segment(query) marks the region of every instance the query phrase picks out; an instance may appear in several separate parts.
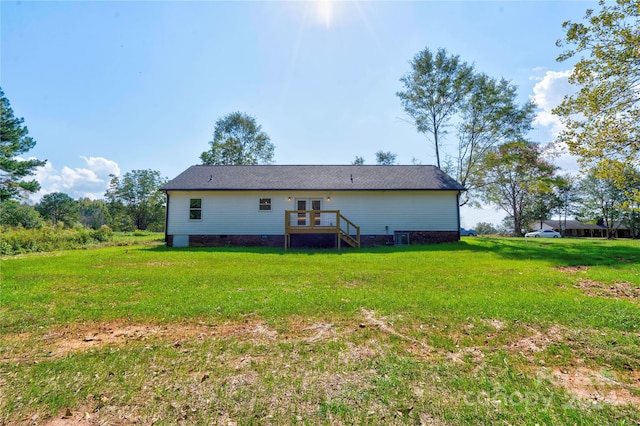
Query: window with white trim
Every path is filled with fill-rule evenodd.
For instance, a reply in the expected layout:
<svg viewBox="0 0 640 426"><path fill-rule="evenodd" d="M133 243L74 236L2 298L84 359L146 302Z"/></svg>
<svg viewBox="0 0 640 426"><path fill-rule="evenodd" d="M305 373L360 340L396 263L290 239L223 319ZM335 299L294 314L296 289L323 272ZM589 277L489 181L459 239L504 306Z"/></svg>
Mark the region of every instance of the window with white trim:
<svg viewBox="0 0 640 426"><path fill-rule="evenodd" d="M260 198L259 201L259 210L262 211L271 211L271 198Z"/></svg>
<svg viewBox="0 0 640 426"><path fill-rule="evenodd" d="M190 199L189 219L192 220L201 220L202 216L202 200L201 198L198 198L194 199Z"/></svg>

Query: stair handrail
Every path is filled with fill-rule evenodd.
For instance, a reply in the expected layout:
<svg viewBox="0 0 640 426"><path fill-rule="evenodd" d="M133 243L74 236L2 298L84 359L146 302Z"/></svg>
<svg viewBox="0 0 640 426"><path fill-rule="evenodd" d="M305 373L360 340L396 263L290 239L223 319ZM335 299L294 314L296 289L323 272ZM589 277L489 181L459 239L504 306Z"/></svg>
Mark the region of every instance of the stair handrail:
<svg viewBox="0 0 640 426"><path fill-rule="evenodd" d="M360 233L360 227L356 225L338 211L339 219L346 221L346 230L343 230L340 224L340 220L338 223L340 231L346 236L351 239L355 241L358 247L360 247L361 242ZM356 233L356 238L351 237L351 227L355 229Z"/></svg>

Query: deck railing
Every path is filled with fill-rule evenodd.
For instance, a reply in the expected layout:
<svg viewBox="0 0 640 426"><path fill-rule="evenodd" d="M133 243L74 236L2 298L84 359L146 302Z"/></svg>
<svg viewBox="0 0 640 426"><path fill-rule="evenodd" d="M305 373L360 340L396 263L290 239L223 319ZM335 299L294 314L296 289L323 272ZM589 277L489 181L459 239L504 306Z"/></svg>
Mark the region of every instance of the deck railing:
<svg viewBox="0 0 640 426"><path fill-rule="evenodd" d="M338 248L341 248L341 242L343 241L353 247L360 247L360 227L356 225L340 213L340 210L285 210L285 249L290 248L290 234L336 234Z"/></svg>

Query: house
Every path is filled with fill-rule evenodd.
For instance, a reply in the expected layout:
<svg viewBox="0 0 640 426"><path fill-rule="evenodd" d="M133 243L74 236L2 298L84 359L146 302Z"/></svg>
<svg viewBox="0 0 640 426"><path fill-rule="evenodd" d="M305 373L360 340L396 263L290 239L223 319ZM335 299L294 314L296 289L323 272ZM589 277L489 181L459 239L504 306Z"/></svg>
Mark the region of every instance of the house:
<svg viewBox="0 0 640 426"><path fill-rule="evenodd" d="M545 230L548 229L560 232L563 236L572 237L607 237L607 228L602 224L586 224L576 220L551 220L537 221L530 224L530 228L534 230L541 229ZM631 237L630 229L618 223L614 225L614 237L620 238L624 237L628 238Z"/></svg>
<svg viewBox="0 0 640 426"><path fill-rule="evenodd" d="M340 247L345 244L351 246L459 241L460 224L458 199L463 187L435 166L298 165L213 166L197 165L189 168L161 188L167 197L165 240L170 247L238 245L254 245L296 247Z"/></svg>

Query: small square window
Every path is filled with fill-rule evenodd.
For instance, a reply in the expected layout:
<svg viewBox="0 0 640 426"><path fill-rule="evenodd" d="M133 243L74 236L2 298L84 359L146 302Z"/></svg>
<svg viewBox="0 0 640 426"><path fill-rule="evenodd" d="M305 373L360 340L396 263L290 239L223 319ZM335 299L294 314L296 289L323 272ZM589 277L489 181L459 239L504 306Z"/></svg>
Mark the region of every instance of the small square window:
<svg viewBox="0 0 640 426"><path fill-rule="evenodd" d="M190 199L189 219L192 220L201 220L202 216L202 199Z"/></svg>
<svg viewBox="0 0 640 426"><path fill-rule="evenodd" d="M271 198L260 198L259 203L259 210L262 211L270 211L271 209Z"/></svg>

